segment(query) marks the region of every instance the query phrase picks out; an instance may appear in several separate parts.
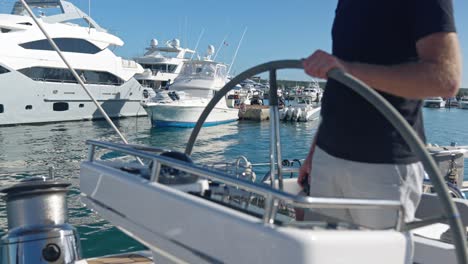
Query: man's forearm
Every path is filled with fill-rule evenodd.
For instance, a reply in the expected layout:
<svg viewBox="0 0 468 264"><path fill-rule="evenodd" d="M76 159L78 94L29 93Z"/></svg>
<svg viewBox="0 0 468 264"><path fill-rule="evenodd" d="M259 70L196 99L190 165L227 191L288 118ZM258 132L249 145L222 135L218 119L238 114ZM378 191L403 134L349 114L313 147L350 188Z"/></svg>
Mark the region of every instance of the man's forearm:
<svg viewBox="0 0 468 264"><path fill-rule="evenodd" d="M460 85L460 77L453 73L457 71L456 65L427 62L415 62L406 64L390 66L371 65L358 63L345 63L346 67L350 73L372 87L380 91L407 98L416 99L422 99L433 96L452 97L457 93Z"/></svg>
<svg viewBox="0 0 468 264"><path fill-rule="evenodd" d="M347 71L377 90L407 98L417 99L421 99L433 96L451 97L456 94L461 84L461 71L462 67L460 51L457 34L453 33L435 33L417 42L419 61L397 65L385 66L343 62L343 64Z"/></svg>

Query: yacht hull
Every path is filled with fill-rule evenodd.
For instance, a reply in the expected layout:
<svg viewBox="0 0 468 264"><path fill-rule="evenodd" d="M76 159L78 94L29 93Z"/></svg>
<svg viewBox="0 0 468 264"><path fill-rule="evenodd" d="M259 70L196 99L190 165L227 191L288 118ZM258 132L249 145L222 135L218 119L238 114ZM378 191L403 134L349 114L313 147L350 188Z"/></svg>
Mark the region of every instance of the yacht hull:
<svg viewBox="0 0 468 264"><path fill-rule="evenodd" d="M445 102L443 101L426 100L423 105L424 107L433 108L444 108L445 106Z"/></svg>
<svg viewBox="0 0 468 264"><path fill-rule="evenodd" d="M2 87L2 95L0 98L0 125L11 125L54 122L101 119L103 117L90 98L78 84L72 83L65 83L37 81L32 80L17 72L10 72L0 76L0 87ZM88 85L88 88L110 117L146 116L146 112L142 108L140 104L143 88L135 79L131 79L120 86L108 85Z"/></svg>
<svg viewBox="0 0 468 264"><path fill-rule="evenodd" d="M186 127L190 128L195 126L201 114L205 108L205 106L185 106L177 105L157 104L152 105L144 105L144 107L150 117L152 125L156 127ZM232 122L238 120L238 111L239 110L219 107L217 107L212 110L204 124L204 126L212 126Z"/></svg>

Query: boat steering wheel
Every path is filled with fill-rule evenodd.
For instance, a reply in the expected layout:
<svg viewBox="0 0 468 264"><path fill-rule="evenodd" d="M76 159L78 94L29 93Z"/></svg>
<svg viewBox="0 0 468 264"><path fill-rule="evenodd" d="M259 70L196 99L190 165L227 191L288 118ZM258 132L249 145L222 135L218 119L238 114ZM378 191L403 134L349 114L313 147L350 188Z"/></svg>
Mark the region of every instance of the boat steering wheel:
<svg viewBox="0 0 468 264"><path fill-rule="evenodd" d="M418 156L423 164L425 169L429 176L443 208L444 212L443 219L447 220L453 233L453 239L456 250L457 259L459 263L468 263L465 228L462 223L459 213L451 197L442 176L433 160L422 142L412 128L396 109L377 92L349 74L338 69L334 69L328 72L328 77L333 79L345 85L363 97L377 109L395 128L401 135L410 147L413 152ZM278 99L277 92L277 81L276 76L277 70L284 69L303 69L302 60L283 60L279 61L274 61L259 65L249 69L243 72L234 78L215 94L202 113L197 122L190 136L185 152L187 155L191 155L195 141L208 115L218 102L233 88L242 81L256 75L265 72L269 72L270 96L270 118L272 138L270 145L270 168L272 172L277 172L279 183L279 188L281 189L282 178L281 151L279 133ZM433 224L433 221L427 220L421 220L421 221L410 223L406 226L406 230L416 227ZM273 185L275 181L271 180L271 184ZM276 153L276 162L274 157Z"/></svg>

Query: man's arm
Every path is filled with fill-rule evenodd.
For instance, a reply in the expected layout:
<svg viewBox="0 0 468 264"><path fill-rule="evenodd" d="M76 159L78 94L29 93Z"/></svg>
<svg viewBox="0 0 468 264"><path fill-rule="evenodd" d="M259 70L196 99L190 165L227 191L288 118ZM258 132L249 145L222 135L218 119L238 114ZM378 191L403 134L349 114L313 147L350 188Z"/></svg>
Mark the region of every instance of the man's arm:
<svg viewBox="0 0 468 264"><path fill-rule="evenodd" d="M462 68L461 57L457 34L441 32L429 35L419 40L416 44L419 60L415 62L397 65L387 66L345 62L323 51L317 51L303 62L306 73L314 77L322 78L326 79L326 73L333 68L340 68L348 72L372 87L377 90L406 98L417 99L421 99L433 96L451 97L457 93L461 83L461 74Z"/></svg>

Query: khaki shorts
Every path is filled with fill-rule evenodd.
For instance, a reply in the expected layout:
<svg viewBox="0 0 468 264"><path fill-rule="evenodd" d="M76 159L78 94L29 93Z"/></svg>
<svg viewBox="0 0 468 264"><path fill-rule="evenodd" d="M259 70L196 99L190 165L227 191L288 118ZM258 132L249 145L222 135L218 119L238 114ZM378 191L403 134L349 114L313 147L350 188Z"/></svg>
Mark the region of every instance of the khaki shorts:
<svg viewBox="0 0 468 264"><path fill-rule="evenodd" d="M421 197L424 174L422 163L402 164L377 164L357 162L337 158L316 147L313 157L310 181L310 196L319 197L395 200L402 202L405 212L405 221L412 221ZM364 227L381 229L395 227L398 217L397 210L391 209L313 209L313 211L305 213L305 220L314 220L316 213L346 222L356 224Z"/></svg>

